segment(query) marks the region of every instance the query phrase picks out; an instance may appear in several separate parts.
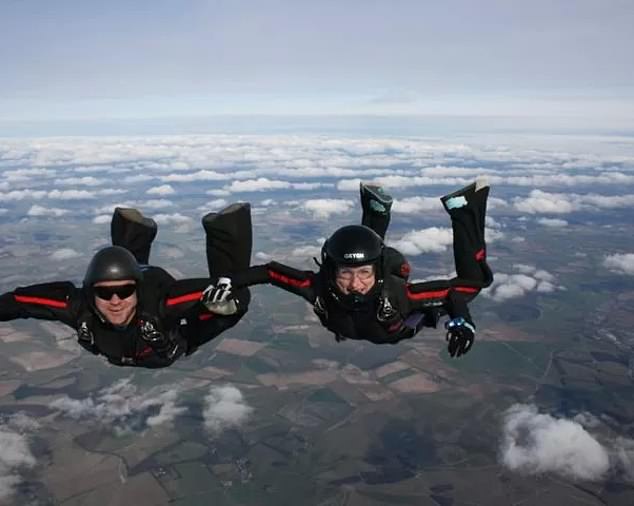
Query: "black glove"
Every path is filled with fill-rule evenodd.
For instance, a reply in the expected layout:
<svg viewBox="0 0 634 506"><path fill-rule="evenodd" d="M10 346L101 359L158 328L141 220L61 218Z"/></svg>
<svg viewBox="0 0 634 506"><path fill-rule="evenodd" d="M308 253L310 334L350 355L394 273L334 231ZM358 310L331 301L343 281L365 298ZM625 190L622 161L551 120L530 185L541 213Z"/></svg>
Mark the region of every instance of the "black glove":
<svg viewBox="0 0 634 506"><path fill-rule="evenodd" d="M448 342L448 351L451 357L458 357L467 353L472 347L475 337L475 329L474 325L470 323L463 318L459 317L448 321L444 324L447 330L446 339Z"/></svg>

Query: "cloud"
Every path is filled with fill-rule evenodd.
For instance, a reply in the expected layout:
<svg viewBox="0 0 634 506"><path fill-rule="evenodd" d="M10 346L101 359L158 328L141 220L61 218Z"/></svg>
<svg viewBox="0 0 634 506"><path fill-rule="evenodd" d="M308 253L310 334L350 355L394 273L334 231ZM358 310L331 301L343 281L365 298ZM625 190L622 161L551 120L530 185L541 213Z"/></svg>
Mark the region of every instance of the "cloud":
<svg viewBox="0 0 634 506"><path fill-rule="evenodd" d="M254 192L270 190L279 190L292 187L290 182L286 181L273 180L262 177L257 179L249 179L245 181L235 181L229 185L224 187L225 190L235 193L240 192Z"/></svg>
<svg viewBox="0 0 634 506"><path fill-rule="evenodd" d="M47 193L47 197L51 199L62 200L79 200L92 199L96 198L96 193L91 191L83 190L53 190Z"/></svg>
<svg viewBox="0 0 634 506"><path fill-rule="evenodd" d="M215 199L208 202L203 206L201 206L197 209L202 212L209 212L213 210L220 209L227 207L230 203L226 200L221 198L219 199Z"/></svg>
<svg viewBox="0 0 634 506"><path fill-rule="evenodd" d="M205 181L217 181L230 179L232 175L224 174L214 171L202 170L193 173L179 174L172 174L165 176L161 176L160 180L164 182L182 182Z"/></svg>
<svg viewBox="0 0 634 506"><path fill-rule="evenodd" d="M443 209L439 198L431 197L409 197L411 198L399 199L394 201L392 209L393 213L402 214L414 214L426 211L439 211Z"/></svg>
<svg viewBox="0 0 634 506"><path fill-rule="evenodd" d="M549 193L538 190L532 190L528 198L524 199L519 198L515 200L514 206L517 210L531 214L539 213L558 214L569 213L579 209L579 205L570 195Z"/></svg>
<svg viewBox="0 0 634 506"><path fill-rule="evenodd" d="M64 209L58 208L47 208L42 206L36 205L32 205L30 209L26 212L28 216L37 217L58 217L66 214L70 211Z"/></svg>
<svg viewBox="0 0 634 506"><path fill-rule="evenodd" d="M214 190L209 190L205 192L207 194L212 196L221 197L226 197L231 195L231 192L227 190L223 189L212 189Z"/></svg>
<svg viewBox="0 0 634 506"><path fill-rule="evenodd" d="M256 179L253 179L241 181L234 181L229 185L225 186L223 189L229 192L250 192L265 191L285 189L306 190L313 190L321 187L323 183L291 183L287 181L277 180L271 180L267 178L260 178Z"/></svg>
<svg viewBox="0 0 634 506"><path fill-rule="evenodd" d="M153 187L147 190L146 193L152 195L157 195L161 196L170 195L175 193L175 191L172 186L165 184L167 185L156 186L158 187Z"/></svg>
<svg viewBox="0 0 634 506"><path fill-rule="evenodd" d="M138 207L153 209L158 209L168 207L172 207L175 205L172 201L165 199L152 199L138 203Z"/></svg>
<svg viewBox="0 0 634 506"><path fill-rule="evenodd" d="M305 211L312 214L319 219L327 219L333 214L341 214L349 212L354 207L354 202L350 200L336 199L309 199L301 204L301 208Z"/></svg>
<svg viewBox="0 0 634 506"><path fill-rule="evenodd" d="M158 225L182 224L189 223L193 220L192 219L179 213L175 213L173 214L156 214L153 218Z"/></svg>
<svg viewBox="0 0 634 506"><path fill-rule="evenodd" d="M122 379L108 387L101 389L95 396L91 395L82 399L75 399L65 396L57 399L50 403L50 407L59 411L66 416L78 420L83 420L113 428L116 433L123 433L144 430L151 427L171 422L178 416L186 412L187 408L176 405L179 392L178 387L168 386L161 386L153 388L146 392L138 392L137 386L131 383L131 379Z"/></svg>
<svg viewBox="0 0 634 506"><path fill-rule="evenodd" d="M38 424L28 417L22 414L17 414L7 419L3 419L0 425L0 460L0 500L6 499L12 495L23 480L21 472L36 466L36 460L30 448L28 436L23 432L38 429Z"/></svg>
<svg viewBox="0 0 634 506"><path fill-rule="evenodd" d="M310 245L306 245L295 248L291 251L290 255L296 257L320 257L321 253L321 246Z"/></svg>
<svg viewBox="0 0 634 506"><path fill-rule="evenodd" d="M230 385L226 385L221 387L213 386L210 390L208 394L205 398L205 404L203 412L204 422L205 426L210 432L215 433L229 427L242 425L246 421L253 410L244 400L241 392L235 387Z"/></svg>
<svg viewBox="0 0 634 506"><path fill-rule="evenodd" d="M96 224L101 224L110 223L112 216L110 215L98 215L93 219L93 223Z"/></svg>
<svg viewBox="0 0 634 506"><path fill-rule="evenodd" d="M46 191L38 190L30 190L26 189L24 190L15 190L7 192L0 192L0 201L20 201L26 199L38 200L45 197L48 193Z"/></svg>
<svg viewBox="0 0 634 506"><path fill-rule="evenodd" d="M603 266L616 273L630 275L634 275L634 253L627 253L625 254L615 254L606 256L603 261Z"/></svg>
<svg viewBox="0 0 634 506"><path fill-rule="evenodd" d="M448 228L431 227L425 229L412 231L404 235L401 239L391 242L390 245L398 250L405 255L419 255L423 253L437 253L445 251L447 247L453 244L453 234L452 229Z"/></svg>
<svg viewBox="0 0 634 506"><path fill-rule="evenodd" d="M519 273L509 274L496 272L494 275L494 281L490 287L482 292L484 296L489 297L498 302L504 301L509 299L521 297L532 291L543 293L548 293L564 288L555 284L555 277L550 273L542 269L538 269L534 266L523 264L516 264L513 266Z"/></svg>
<svg viewBox="0 0 634 506"><path fill-rule="evenodd" d="M500 450L500 458L502 465L514 471L527 474L555 473L574 480L588 480L592 481L602 479L610 469L610 460L608 451L580 424L574 421L539 413L535 405L515 404L505 412L504 417L502 442Z"/></svg>
<svg viewBox="0 0 634 506"><path fill-rule="evenodd" d="M68 248L63 248L53 252L51 255L51 259L59 261L64 260L81 257L82 254L72 249Z"/></svg>
<svg viewBox="0 0 634 506"><path fill-rule="evenodd" d="M568 222L567 221L562 219L548 218L541 218L537 220L538 223L545 226L555 228L559 228L568 226Z"/></svg>
<svg viewBox="0 0 634 506"><path fill-rule="evenodd" d="M75 185L84 186L99 186L105 184L107 181L104 179L100 179L90 176L84 177L73 177L61 179L57 179L54 184L65 186Z"/></svg>
<svg viewBox="0 0 634 506"><path fill-rule="evenodd" d="M267 262L271 261L273 257L271 255L264 252L259 251L255 253L254 258L259 261L263 262Z"/></svg>
<svg viewBox="0 0 634 506"><path fill-rule="evenodd" d="M518 197L514 199L514 206L517 210L531 214L564 214L569 213L583 209L612 209L630 207L634 206L634 195L632 194L613 196L600 195L596 194L554 193L545 192L540 190L532 190L527 198Z"/></svg>

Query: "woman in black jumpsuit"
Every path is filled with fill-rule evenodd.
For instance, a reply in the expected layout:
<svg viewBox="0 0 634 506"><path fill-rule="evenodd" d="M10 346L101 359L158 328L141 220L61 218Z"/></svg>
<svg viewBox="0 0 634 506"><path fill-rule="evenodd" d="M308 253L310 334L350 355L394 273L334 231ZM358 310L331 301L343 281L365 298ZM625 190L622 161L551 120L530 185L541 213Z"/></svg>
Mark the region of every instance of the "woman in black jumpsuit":
<svg viewBox="0 0 634 506"><path fill-rule="evenodd" d="M303 271L275 262L252 267L247 271L236 273L228 287L216 281L207 298L211 301L230 299L231 288L269 283L302 297L312 305L322 324L335 334L336 339L365 339L377 344L394 343L414 336L423 326L436 327L441 316L448 315L450 319L446 324L449 354L459 356L467 352L473 344L475 327L467 305L481 290L492 283L493 276L486 262L485 226L486 204L490 187L483 181L476 182L440 199L450 216L453 230L453 249L457 277L450 279L413 283L408 282L409 264L400 252L384 245L383 239L389 223L392 200L377 187L361 185L361 199L363 210L362 225L346 226L336 231L323 245L319 272ZM369 280L363 290L359 288L348 290L340 279L344 273L352 278L361 274ZM371 270L354 272L371 266Z"/></svg>

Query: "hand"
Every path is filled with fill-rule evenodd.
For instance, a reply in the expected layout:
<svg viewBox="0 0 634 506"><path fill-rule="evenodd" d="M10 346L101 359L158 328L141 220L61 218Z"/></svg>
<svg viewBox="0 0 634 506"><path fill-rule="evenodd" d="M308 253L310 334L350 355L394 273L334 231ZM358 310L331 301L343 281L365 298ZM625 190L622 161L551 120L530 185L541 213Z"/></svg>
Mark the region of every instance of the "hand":
<svg viewBox="0 0 634 506"><path fill-rule="evenodd" d="M211 312L220 315L232 315L236 313L238 309L236 302L232 297L232 285L231 278L225 277L219 277L210 284L203 292L201 297L201 301L206 308Z"/></svg>
<svg viewBox="0 0 634 506"><path fill-rule="evenodd" d="M448 342L448 351L451 357L458 357L467 353L471 348L473 344L475 336L475 327L463 318L459 317L448 321L444 324L447 330L446 339Z"/></svg>

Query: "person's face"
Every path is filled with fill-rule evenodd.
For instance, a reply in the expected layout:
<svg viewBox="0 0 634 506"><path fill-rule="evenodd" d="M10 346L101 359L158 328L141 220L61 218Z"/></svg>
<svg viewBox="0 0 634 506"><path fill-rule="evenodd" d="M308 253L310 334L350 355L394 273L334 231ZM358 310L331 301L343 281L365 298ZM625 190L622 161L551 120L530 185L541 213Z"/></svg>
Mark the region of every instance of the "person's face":
<svg viewBox="0 0 634 506"><path fill-rule="evenodd" d="M335 281L340 291L345 295L352 293L357 293L363 295L367 294L372 288L376 281L374 265L369 264L355 267L337 267Z"/></svg>
<svg viewBox="0 0 634 506"><path fill-rule="evenodd" d="M94 299L96 307L109 323L114 325L121 326L129 324L134 316L138 300L136 290L136 285L134 280L120 280L118 281L103 281L95 283L94 288Z"/></svg>

